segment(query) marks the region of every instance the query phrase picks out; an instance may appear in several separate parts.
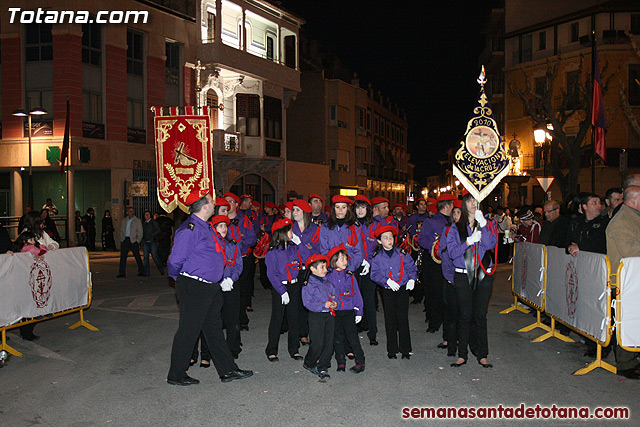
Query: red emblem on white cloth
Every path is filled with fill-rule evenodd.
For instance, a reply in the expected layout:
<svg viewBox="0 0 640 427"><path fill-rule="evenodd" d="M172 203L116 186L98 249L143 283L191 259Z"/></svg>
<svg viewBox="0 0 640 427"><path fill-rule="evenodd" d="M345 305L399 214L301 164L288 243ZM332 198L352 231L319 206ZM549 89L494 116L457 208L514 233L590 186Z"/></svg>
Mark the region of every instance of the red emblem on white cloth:
<svg viewBox="0 0 640 427"><path fill-rule="evenodd" d="M45 261L43 257L37 257L30 270L29 284L31 288L33 300L38 308L42 308L47 305L50 297L50 292L52 284L51 271L50 267Z"/></svg>
<svg viewBox="0 0 640 427"><path fill-rule="evenodd" d="M578 276L574 260L570 260L567 266L565 277L565 284L566 298L568 314L569 318L573 319L575 316L578 298Z"/></svg>

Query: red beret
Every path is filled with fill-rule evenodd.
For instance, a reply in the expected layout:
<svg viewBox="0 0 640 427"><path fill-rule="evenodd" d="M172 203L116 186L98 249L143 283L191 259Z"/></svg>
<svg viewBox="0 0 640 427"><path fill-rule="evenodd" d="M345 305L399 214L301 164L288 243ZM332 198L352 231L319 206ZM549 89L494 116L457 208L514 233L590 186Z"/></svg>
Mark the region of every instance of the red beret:
<svg viewBox="0 0 640 427"><path fill-rule="evenodd" d="M462 194L463 197L467 195L468 193L469 195L469 191L465 189Z"/></svg>
<svg viewBox="0 0 640 427"><path fill-rule="evenodd" d="M396 207L400 207L404 210L408 210L408 206L406 204L402 203L398 203L393 205L392 209L395 209Z"/></svg>
<svg viewBox="0 0 640 427"><path fill-rule="evenodd" d="M436 213L437 211L437 205L434 203L428 205L428 211L433 212L431 213Z"/></svg>
<svg viewBox="0 0 640 427"><path fill-rule="evenodd" d="M370 205L371 205L371 202L366 196L358 194L354 198L355 201L361 201L366 203Z"/></svg>
<svg viewBox="0 0 640 427"><path fill-rule="evenodd" d="M428 203L427 200L426 200L423 198L419 198L416 200L415 201L416 206L420 201L425 201L425 203Z"/></svg>
<svg viewBox="0 0 640 427"><path fill-rule="evenodd" d="M281 210L284 210L285 208L291 210L293 210L294 203L291 201L289 201L284 204Z"/></svg>
<svg viewBox="0 0 640 427"><path fill-rule="evenodd" d="M283 204L279 205L277 205L276 208L281 211L285 211L284 210L286 206Z"/></svg>
<svg viewBox="0 0 640 427"><path fill-rule="evenodd" d="M186 200L186 204L189 206L196 202L207 195L209 193L208 192L203 195L201 195L200 191L194 191L187 196Z"/></svg>
<svg viewBox="0 0 640 427"><path fill-rule="evenodd" d="M255 200L253 201L252 202L252 206L254 206L260 208L261 206L260 202L259 202Z"/></svg>
<svg viewBox="0 0 640 427"><path fill-rule="evenodd" d="M229 202L224 198L222 197L218 197L215 201L215 206L225 206L229 208L230 206Z"/></svg>
<svg viewBox="0 0 640 427"><path fill-rule="evenodd" d="M390 231L395 237L397 234L397 228L391 225L379 225L375 230L374 235L375 233L376 238L379 238L382 233Z"/></svg>
<svg viewBox="0 0 640 427"><path fill-rule="evenodd" d="M324 201L322 197L314 193L310 193L307 199L307 201L309 201L314 198L318 198L319 199L324 203Z"/></svg>
<svg viewBox="0 0 640 427"><path fill-rule="evenodd" d="M335 255L340 251L344 251L348 253L346 248L342 242L339 246L334 246L336 247L331 248L327 254L327 259L330 261L334 255Z"/></svg>
<svg viewBox="0 0 640 427"><path fill-rule="evenodd" d="M216 215L212 217L209 222L214 226L218 224L218 223L225 222L228 226L230 223L230 219L225 215Z"/></svg>
<svg viewBox="0 0 640 427"><path fill-rule="evenodd" d="M451 194L442 194L438 197L437 202L444 201L452 201L457 199L457 197Z"/></svg>
<svg viewBox="0 0 640 427"><path fill-rule="evenodd" d="M433 198L427 198L427 203L429 204L433 204L437 203L437 200Z"/></svg>
<svg viewBox="0 0 640 427"><path fill-rule="evenodd" d="M380 204L385 202L389 204L389 200L383 197L378 196L371 199L371 204L374 205Z"/></svg>
<svg viewBox="0 0 640 427"><path fill-rule="evenodd" d="M272 209L276 208L276 206L273 202L269 201L266 201L264 204L265 207L268 208Z"/></svg>
<svg viewBox="0 0 640 427"><path fill-rule="evenodd" d="M453 204L455 208L460 208L461 210L462 206L462 200L454 200Z"/></svg>
<svg viewBox="0 0 640 427"><path fill-rule="evenodd" d="M240 203L240 198L236 195L234 193L228 192L223 194L223 197L227 198L228 197L232 199L238 204Z"/></svg>
<svg viewBox="0 0 640 427"><path fill-rule="evenodd" d="M240 197L240 199L250 198L249 199L253 200L253 197L251 195L247 194L243 194Z"/></svg>
<svg viewBox="0 0 640 427"><path fill-rule="evenodd" d="M341 195L336 195L332 197L332 204L341 203L345 203L349 205L352 205L353 201L349 198L345 196Z"/></svg>
<svg viewBox="0 0 640 427"><path fill-rule="evenodd" d="M274 222L272 226L272 232L274 232L279 229L292 224L291 220L287 218L281 218Z"/></svg>
<svg viewBox="0 0 640 427"><path fill-rule="evenodd" d="M308 267L315 262L319 261L323 261L327 263L329 263L329 261L326 256L319 254L314 254L310 256L306 260L305 264L306 268L310 268Z"/></svg>
<svg viewBox="0 0 640 427"><path fill-rule="evenodd" d="M310 213L312 212L312 209L310 205L307 201L299 199L293 201L293 206L296 206L300 208L303 212Z"/></svg>

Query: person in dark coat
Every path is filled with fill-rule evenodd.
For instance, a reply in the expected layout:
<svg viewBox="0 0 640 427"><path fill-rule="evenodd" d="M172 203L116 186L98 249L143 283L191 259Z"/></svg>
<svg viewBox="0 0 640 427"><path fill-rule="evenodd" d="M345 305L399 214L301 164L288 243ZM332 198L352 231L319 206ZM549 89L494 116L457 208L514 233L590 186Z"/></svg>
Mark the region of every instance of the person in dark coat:
<svg viewBox="0 0 640 427"><path fill-rule="evenodd" d="M87 241L86 245L88 250L93 251L96 249L95 244L96 233L95 212L93 208L88 208L86 213L83 217L85 223L84 224L87 236Z"/></svg>
<svg viewBox="0 0 640 427"><path fill-rule="evenodd" d="M115 243L114 234L115 229L113 223L113 218L112 218L109 210L105 210L104 215L102 219L102 244L105 251L109 250L116 251L116 247Z"/></svg>

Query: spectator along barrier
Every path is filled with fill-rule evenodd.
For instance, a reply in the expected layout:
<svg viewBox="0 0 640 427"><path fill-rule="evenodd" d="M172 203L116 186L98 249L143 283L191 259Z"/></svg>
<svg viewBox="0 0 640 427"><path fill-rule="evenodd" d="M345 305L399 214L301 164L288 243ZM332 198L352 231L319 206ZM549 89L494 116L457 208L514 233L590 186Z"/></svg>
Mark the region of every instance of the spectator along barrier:
<svg viewBox="0 0 640 427"><path fill-rule="evenodd" d="M70 330L82 326L93 331L99 330L85 321L83 310L91 305L91 280L88 253L85 247L53 250L38 258L27 252L10 255L0 255L0 326L2 341L0 349L17 356L23 355L6 344L6 330L78 311L80 312L80 321L69 327Z"/></svg>
<svg viewBox="0 0 640 427"><path fill-rule="evenodd" d="M574 341L556 331L555 324L558 321L598 344L596 360L587 366L574 372L574 375L581 375L599 367L615 373L617 368L601 360L602 347L607 346L612 334L611 317L610 268L609 259L605 255L579 251L577 258L566 254L564 248L550 247L528 243L516 243L512 281L512 287L516 302L520 300L538 311L537 320L534 324L519 330L523 332L539 327L548 332L532 341L537 342L553 337L569 342ZM551 317L551 328L540 322L540 312L544 312Z"/></svg>
<svg viewBox="0 0 640 427"><path fill-rule="evenodd" d="M640 311L638 308L640 305L640 272L640 257L622 258L617 270L616 313L616 325L617 343L625 350L635 352L640 352Z"/></svg>

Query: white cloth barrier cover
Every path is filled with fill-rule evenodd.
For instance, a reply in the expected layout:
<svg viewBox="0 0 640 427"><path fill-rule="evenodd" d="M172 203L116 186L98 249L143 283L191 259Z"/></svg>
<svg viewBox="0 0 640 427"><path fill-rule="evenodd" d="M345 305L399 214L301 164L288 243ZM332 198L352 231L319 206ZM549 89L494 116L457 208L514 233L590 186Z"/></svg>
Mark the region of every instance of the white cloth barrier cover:
<svg viewBox="0 0 640 427"><path fill-rule="evenodd" d="M590 335L602 342L607 340L606 315L607 311L606 286L608 281L606 256L601 254L579 251L578 256L574 257L565 253L565 249L547 246L547 269L546 302L545 311L577 329Z"/></svg>
<svg viewBox="0 0 640 427"><path fill-rule="evenodd" d="M544 267L544 245L525 242L515 243L515 256L513 262L513 291L525 299L542 308L544 303L543 286L543 274L542 270Z"/></svg>
<svg viewBox="0 0 640 427"><path fill-rule="evenodd" d="M58 312L83 306L88 303L90 280L88 258L86 247L53 250L38 258L27 252L0 256L0 328L17 322L23 318L30 318Z"/></svg>
<svg viewBox="0 0 640 427"><path fill-rule="evenodd" d="M622 258L623 265L618 281L619 285L620 311L619 309L620 322L618 326L619 330L618 332L621 344L626 347L633 347L640 346L640 310L637 308L640 307L640 257Z"/></svg>

